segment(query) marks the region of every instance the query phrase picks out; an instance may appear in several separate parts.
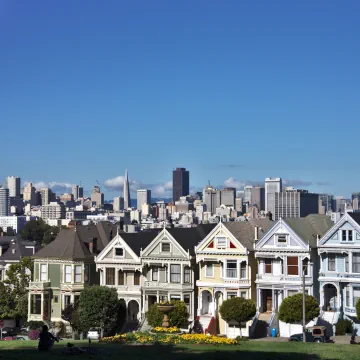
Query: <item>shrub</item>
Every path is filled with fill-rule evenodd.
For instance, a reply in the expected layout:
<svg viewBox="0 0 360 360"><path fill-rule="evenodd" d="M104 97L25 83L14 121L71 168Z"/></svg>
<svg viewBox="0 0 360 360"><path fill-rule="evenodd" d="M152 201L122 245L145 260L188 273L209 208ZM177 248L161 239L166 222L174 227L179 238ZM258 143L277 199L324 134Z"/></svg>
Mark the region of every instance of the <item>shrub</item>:
<svg viewBox="0 0 360 360"><path fill-rule="evenodd" d="M357 319L360 320L360 298L356 303L355 308L356 306L356 309Z"/></svg>
<svg viewBox="0 0 360 360"><path fill-rule="evenodd" d="M39 330L30 330L28 334L29 339L32 340L37 340L39 338L40 332Z"/></svg>
<svg viewBox="0 0 360 360"><path fill-rule="evenodd" d="M30 330L37 330L41 329L44 324L42 321L29 321L24 324L27 328L28 326Z"/></svg>
<svg viewBox="0 0 360 360"><path fill-rule="evenodd" d="M174 327L180 327L186 324L188 320L189 316L186 305L183 301L173 300L170 304L174 306L174 310L168 314L169 320L169 326ZM149 309L146 315L148 323L153 327L162 327L162 321L164 317L164 313L160 312L158 308L158 304L153 304Z"/></svg>
<svg viewBox="0 0 360 360"><path fill-rule="evenodd" d="M285 298L282 302L279 309L279 319L287 323L297 323L302 321L303 315L302 307L303 307L303 293L299 293L292 296ZM314 297L309 295L305 295L305 311L306 309L305 317L307 322L319 316L320 311L318 302Z"/></svg>
<svg viewBox="0 0 360 360"><path fill-rule="evenodd" d="M349 320L341 319L343 320L339 320L336 325L336 335L344 335L347 333L352 333L353 331L353 326L351 321Z"/></svg>

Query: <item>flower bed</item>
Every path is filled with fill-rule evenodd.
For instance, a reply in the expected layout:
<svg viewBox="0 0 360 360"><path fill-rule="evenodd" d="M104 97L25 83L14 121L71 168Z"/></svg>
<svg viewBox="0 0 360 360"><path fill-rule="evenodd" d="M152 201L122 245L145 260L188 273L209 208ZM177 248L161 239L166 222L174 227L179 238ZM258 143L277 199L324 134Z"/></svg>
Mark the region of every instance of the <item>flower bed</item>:
<svg viewBox="0 0 360 360"><path fill-rule="evenodd" d="M222 337L213 336L202 334L192 334L170 335L161 334L139 333L127 333L129 334L114 335L116 336L102 338L100 341L103 343L108 343L131 344L129 343L148 344L158 343L163 344L202 344L225 345L235 345L239 343L235 340Z"/></svg>
<svg viewBox="0 0 360 360"><path fill-rule="evenodd" d="M161 327L154 327L152 330L152 332L157 333L167 333L169 334L180 333L180 331L178 327L174 326L172 327L167 328Z"/></svg>

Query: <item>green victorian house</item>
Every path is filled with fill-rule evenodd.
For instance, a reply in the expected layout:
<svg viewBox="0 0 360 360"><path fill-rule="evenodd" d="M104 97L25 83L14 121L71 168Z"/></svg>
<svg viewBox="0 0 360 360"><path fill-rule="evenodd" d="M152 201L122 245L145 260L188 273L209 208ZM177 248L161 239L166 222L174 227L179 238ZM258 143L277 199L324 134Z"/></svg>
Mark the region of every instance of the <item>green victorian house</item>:
<svg viewBox="0 0 360 360"><path fill-rule="evenodd" d="M61 321L61 312L68 304L76 302L81 292L85 286L99 284L99 274L96 270L94 259L107 245L116 234L117 232L115 225L107 222L102 222L98 224L81 225L71 228L61 230L55 240L32 256L34 260L34 269L33 278L29 285L28 317L28 321L41 321L52 322Z"/></svg>

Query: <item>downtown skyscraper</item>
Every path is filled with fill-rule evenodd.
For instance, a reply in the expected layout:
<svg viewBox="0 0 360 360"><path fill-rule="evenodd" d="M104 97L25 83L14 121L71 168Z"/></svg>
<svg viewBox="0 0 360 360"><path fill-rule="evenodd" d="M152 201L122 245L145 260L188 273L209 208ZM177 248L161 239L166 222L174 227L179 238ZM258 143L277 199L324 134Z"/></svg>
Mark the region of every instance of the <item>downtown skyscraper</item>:
<svg viewBox="0 0 360 360"><path fill-rule="evenodd" d="M131 207L131 202L129 184L128 176L128 172L127 168L125 172L124 185L123 191L124 205L124 209L132 208Z"/></svg>
<svg viewBox="0 0 360 360"><path fill-rule="evenodd" d="M175 203L175 201L179 201L181 196L184 196L189 195L189 171L188 171L184 168L176 168L176 170L173 170L173 203Z"/></svg>

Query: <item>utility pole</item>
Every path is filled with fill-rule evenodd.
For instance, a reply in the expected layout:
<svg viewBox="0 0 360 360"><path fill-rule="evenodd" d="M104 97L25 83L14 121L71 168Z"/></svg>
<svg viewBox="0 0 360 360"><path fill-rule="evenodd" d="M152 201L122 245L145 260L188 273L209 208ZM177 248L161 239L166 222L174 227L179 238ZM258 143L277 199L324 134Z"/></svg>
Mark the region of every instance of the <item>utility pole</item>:
<svg viewBox="0 0 360 360"><path fill-rule="evenodd" d="M305 303L306 299L305 290L305 269L306 265L304 266L303 264L302 282L302 287L303 297L302 301L303 319L303 342L306 343L306 314Z"/></svg>

